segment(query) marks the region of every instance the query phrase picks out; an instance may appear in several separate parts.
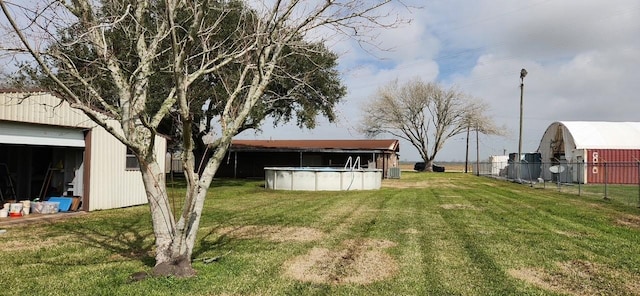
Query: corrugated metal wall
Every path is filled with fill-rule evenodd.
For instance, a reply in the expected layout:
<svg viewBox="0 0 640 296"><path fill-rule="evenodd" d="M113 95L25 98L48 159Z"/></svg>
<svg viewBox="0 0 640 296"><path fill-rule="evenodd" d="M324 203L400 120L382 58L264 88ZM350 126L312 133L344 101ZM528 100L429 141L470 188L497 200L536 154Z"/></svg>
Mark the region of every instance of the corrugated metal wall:
<svg viewBox="0 0 640 296"><path fill-rule="evenodd" d="M40 124L56 125L60 126L90 128L97 125L79 110L73 108L65 101L61 101L59 98L47 93L36 93L32 94L22 93L0 93L0 119L4 120Z"/></svg>
<svg viewBox="0 0 640 296"><path fill-rule="evenodd" d="M126 147L105 130L101 127L97 127L92 130L90 181L90 192L91 198L89 204L89 210L93 210L117 208L143 204L147 204L146 193L140 171L138 170L128 170L125 168L126 158ZM165 165L166 138L156 137L156 158L160 164L160 168L163 169Z"/></svg>
<svg viewBox="0 0 640 296"><path fill-rule="evenodd" d="M637 184L639 175L637 162L640 161L640 150L632 149L588 149L586 161L587 165L587 183L602 183L617 184Z"/></svg>
<svg viewBox="0 0 640 296"><path fill-rule="evenodd" d="M146 194L142 181L140 170L125 170L126 150L124 145L117 140L103 128L98 126L79 110L70 107L68 103L53 95L46 93L22 93L0 92L0 120L71 127L92 128L91 137L89 176L89 197L83 197L89 199L89 210L108 209L138 205L147 203ZM156 157L162 170L165 164L166 138L156 137Z"/></svg>

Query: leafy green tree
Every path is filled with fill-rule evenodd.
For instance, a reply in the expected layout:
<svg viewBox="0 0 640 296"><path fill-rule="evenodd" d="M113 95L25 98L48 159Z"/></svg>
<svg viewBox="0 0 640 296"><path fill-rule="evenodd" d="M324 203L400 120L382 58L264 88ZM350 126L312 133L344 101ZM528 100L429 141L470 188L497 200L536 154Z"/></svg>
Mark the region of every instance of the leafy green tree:
<svg viewBox="0 0 640 296"><path fill-rule="evenodd" d="M20 47L13 49L17 53L27 53L37 67L37 71L49 77L51 87L74 107L81 110L130 149L138 159L150 209L155 238L155 260L154 275L194 276L195 272L190 263L205 199L214 175L225 155L233 137L244 129L257 127L266 116L273 116L277 121L295 118L300 123L312 126L314 111L331 117L333 106L344 90L339 86L327 84L335 78L325 67L335 64L335 57L325 51L322 40L315 42L306 41L312 31L324 28L359 38L367 28L391 26L398 22L382 10L391 0L294 1L252 1L253 7L247 7L244 1L202 0L112 0L101 4L91 0L41 0L34 4L0 0L0 6ZM183 151L182 160L187 186L182 208L174 214L168 198L163 169L154 155L155 137L168 116L180 123L176 128ZM197 169L194 155L201 118L197 116L204 100L209 102L206 115L215 118L215 125L211 125L214 141L210 146L211 154L201 169ZM315 74L323 71L329 76L315 80ZM316 94L312 99L306 99L308 94Z"/></svg>
<svg viewBox="0 0 640 296"><path fill-rule="evenodd" d="M271 117L275 125L295 120L298 127L311 129L315 127L317 116L323 116L333 123L335 119L334 107L347 92L340 79L337 64L338 55L328 50L322 42L309 42L298 36L295 44L286 46L283 50L281 65L275 69L273 81L269 84L263 98L258 101L238 133L250 129L259 130L265 119ZM239 67L231 65L214 73L209 73L194 82L189 94L192 133L196 163L200 163L208 157L204 151L211 151L204 140L206 135L213 132L214 124L222 113L228 97L226 86L237 83ZM53 45L74 64L82 68L81 75L89 76L99 71L100 64L91 62L98 58L85 44L72 42L82 34L76 26L61 29L59 35L61 42ZM250 19L255 19L255 13L243 5L241 1L229 1L225 5L233 7L223 17L203 19L210 26L218 25L220 30L213 38L226 46L232 46L238 37L234 35L240 21L244 27L250 26L252 22L243 18L242 14L251 14ZM151 114L156 113L171 90L173 75L171 71L170 58L171 51L162 52L154 67L156 73L149 78L150 92L146 110ZM122 29L105 31L121 64L130 72L135 71L137 56L132 50L135 46L126 36L129 26L123 26ZM37 87L42 87L62 93L62 89L48 76L29 64L22 64L15 80L18 87L28 84ZM159 132L177 140L181 138L181 118L173 113L168 113L158 127ZM94 84L100 85L99 91L105 98L113 98L117 96L113 80L108 76L99 76L94 78ZM223 7L223 3L212 3L204 14L213 15L220 13ZM102 9L107 15L119 4L112 1L102 1ZM188 25L189 15L185 13L178 13L178 24ZM196 44L187 50L196 56L202 48ZM181 141L173 141L172 150L181 150ZM61 73L60 77L67 81L73 78ZM163 47L170 47L169 41L165 39ZM187 67L195 68L199 65L187 65ZM152 18L148 22L156 22ZM62 67L60 63L54 67Z"/></svg>

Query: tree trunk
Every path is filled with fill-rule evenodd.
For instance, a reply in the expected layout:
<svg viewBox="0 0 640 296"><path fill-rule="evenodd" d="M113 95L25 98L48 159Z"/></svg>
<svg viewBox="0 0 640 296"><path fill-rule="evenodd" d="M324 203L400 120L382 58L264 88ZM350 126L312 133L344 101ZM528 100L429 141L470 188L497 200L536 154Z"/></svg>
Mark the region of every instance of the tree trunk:
<svg viewBox="0 0 640 296"><path fill-rule="evenodd" d="M164 276L187 277L195 276L196 272L191 265L191 258L208 189L212 181L213 177L225 154L225 149L216 149L214 154L207 163L199 179L194 180L196 184L194 190L188 190L180 217L177 222L173 217L164 183L164 174L156 162L146 165L142 173L149 200L153 226L156 239L156 264L151 273L152 276L160 277Z"/></svg>
<svg viewBox="0 0 640 296"><path fill-rule="evenodd" d="M433 159L430 159L425 161L425 171L428 172L433 172Z"/></svg>
<svg viewBox="0 0 640 296"><path fill-rule="evenodd" d="M176 223L171 210L167 191L166 190L164 172L155 160L148 163L141 159L141 170L143 181L147 194L155 237L155 253L156 264L151 273L154 276L165 276L188 277L195 275L195 271L191 265L191 248L187 244L187 232L176 227Z"/></svg>
<svg viewBox="0 0 640 296"><path fill-rule="evenodd" d="M201 216L204 206L206 195L214 176L220 165L226 153L226 149L218 147L206 163L201 175L194 198L193 207L190 219L185 220L188 224L186 228L186 246L188 246L185 254L190 258L194 247ZM227 144L223 144L222 147L226 147L231 140L231 137L225 140Z"/></svg>

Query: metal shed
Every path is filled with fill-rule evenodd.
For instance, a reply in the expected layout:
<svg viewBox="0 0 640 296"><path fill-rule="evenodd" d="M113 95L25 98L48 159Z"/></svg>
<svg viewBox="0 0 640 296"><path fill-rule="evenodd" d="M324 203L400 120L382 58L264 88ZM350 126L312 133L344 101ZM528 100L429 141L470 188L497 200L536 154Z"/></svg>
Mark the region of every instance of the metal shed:
<svg viewBox="0 0 640 296"><path fill-rule="evenodd" d="M124 207L148 203L139 168L131 164L131 155L127 153L126 147L104 129L93 122L82 112L73 108L65 101L47 92L24 92L12 90L1 90L0 95L0 188L1 198L5 200L32 200L36 198L45 199L51 196L73 196L80 197L82 201L81 209L86 211ZM164 165L166 149L166 138L156 137L156 158Z"/></svg>
<svg viewBox="0 0 640 296"><path fill-rule="evenodd" d="M382 169L384 178L395 177L400 173L390 169L399 167L399 141L394 139L355 139L353 140L233 140L227 156L221 165L216 176L221 177L247 178L256 177L264 177L264 167L343 167L350 157L355 160L358 156L363 167Z"/></svg>
<svg viewBox="0 0 640 296"><path fill-rule="evenodd" d="M606 178L606 182L622 184L638 182L638 169L637 164L640 160L640 122L612 122L590 121L559 121L551 124L545 132L541 140L538 150L541 154L542 162L565 167L569 172L567 181L585 183L604 183ZM552 173L548 170L543 170L543 178L550 179Z"/></svg>

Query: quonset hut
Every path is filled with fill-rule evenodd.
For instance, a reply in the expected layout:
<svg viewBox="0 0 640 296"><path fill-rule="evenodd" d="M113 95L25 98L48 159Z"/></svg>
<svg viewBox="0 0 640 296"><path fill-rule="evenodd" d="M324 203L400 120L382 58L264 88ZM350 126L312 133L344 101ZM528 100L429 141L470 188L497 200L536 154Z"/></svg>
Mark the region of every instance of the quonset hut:
<svg viewBox="0 0 640 296"><path fill-rule="evenodd" d="M609 122L587 121L559 121L551 124L544 133L538 150L541 154L543 164L542 177L546 180L552 180L560 177L562 182L597 183L624 184L635 184L639 183L640 157L640 122Z"/></svg>

